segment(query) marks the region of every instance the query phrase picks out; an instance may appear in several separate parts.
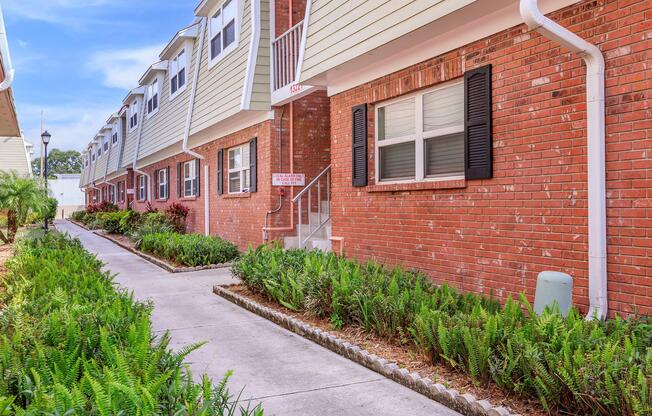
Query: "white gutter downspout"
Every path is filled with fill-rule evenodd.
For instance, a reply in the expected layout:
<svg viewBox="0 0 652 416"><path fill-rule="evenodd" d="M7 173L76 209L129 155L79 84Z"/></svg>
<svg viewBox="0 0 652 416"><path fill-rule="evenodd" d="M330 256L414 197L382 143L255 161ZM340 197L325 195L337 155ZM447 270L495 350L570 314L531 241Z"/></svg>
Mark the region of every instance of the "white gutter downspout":
<svg viewBox="0 0 652 416"><path fill-rule="evenodd" d="M14 79L15 71L13 67L9 51L7 36L1 5L0 6L0 53L5 78L0 85L0 91L4 91L10 88L13 83Z"/></svg>
<svg viewBox="0 0 652 416"><path fill-rule="evenodd" d="M134 159L132 163L132 170L135 172L145 176L147 179L147 201L151 203L151 176L147 173L138 169L137 169L136 165L138 160L139 150L141 141L142 133L142 126L144 122L145 118L145 111L146 107L145 102L144 98L141 104L142 112L138 121L137 141L135 150ZM134 196L135 194L135 188L137 184L134 182Z"/></svg>
<svg viewBox="0 0 652 416"><path fill-rule="evenodd" d="M520 14L529 29L538 31L548 38L556 41L581 56L587 66L586 83L587 110L588 220L589 272L589 298L590 304L587 319L605 319L608 311L607 272L606 191L605 156L605 64L603 56L598 47L590 43L546 17L538 9L537 0L520 0Z"/></svg>
<svg viewBox="0 0 652 416"><path fill-rule="evenodd" d="M202 16L201 23L201 28L199 34L199 43L193 70L193 77L190 94L186 120L182 145L182 152L187 154L197 159L204 160L204 156L189 149L188 146L188 141L190 133L191 124L195 101L204 42L205 32L207 24L207 18ZM209 167L205 165L204 170L204 233L207 237L210 233L210 221L209 198L208 192L209 190Z"/></svg>

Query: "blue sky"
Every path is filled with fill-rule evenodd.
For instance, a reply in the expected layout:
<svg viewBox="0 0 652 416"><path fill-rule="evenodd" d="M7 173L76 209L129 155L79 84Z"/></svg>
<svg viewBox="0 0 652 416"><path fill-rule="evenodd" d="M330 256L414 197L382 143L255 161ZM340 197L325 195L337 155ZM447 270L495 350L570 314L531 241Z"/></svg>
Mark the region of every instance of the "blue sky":
<svg viewBox="0 0 652 416"><path fill-rule="evenodd" d="M40 111L44 111L46 128L52 135L51 148L80 150L94 135L111 113L119 108L128 89L133 88L149 65L157 60L157 56L178 29L188 25L193 19L193 10L199 0L1 0L16 77L13 89L21 127L27 140L34 143L38 155L40 138Z"/></svg>

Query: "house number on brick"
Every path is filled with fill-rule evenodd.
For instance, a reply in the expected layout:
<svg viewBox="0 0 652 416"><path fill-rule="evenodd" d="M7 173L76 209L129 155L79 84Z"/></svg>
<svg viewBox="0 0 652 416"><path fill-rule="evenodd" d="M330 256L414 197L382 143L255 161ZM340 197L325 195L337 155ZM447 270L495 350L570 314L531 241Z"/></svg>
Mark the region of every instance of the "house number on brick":
<svg viewBox="0 0 652 416"><path fill-rule="evenodd" d="M273 186L305 186L305 174L280 173L272 173L272 180Z"/></svg>

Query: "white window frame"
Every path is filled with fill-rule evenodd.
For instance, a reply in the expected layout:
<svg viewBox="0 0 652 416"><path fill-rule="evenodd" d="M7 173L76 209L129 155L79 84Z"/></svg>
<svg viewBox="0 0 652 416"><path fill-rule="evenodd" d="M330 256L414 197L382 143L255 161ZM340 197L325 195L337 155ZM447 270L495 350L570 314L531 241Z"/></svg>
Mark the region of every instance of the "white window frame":
<svg viewBox="0 0 652 416"><path fill-rule="evenodd" d="M160 106L161 87L161 83L157 77L147 87L146 105L147 107L147 118L153 117L154 115L158 113ZM152 103L152 108L150 112L150 102Z"/></svg>
<svg viewBox="0 0 652 416"><path fill-rule="evenodd" d="M375 156L375 183L384 185L405 183L428 182L433 182L451 180L461 180L465 179L464 174L458 175L450 175L434 177L425 177L425 141L429 138L464 132L464 121L459 125L451 127L447 127L426 132L423 131L423 96L433 92L462 84L464 80L455 80L424 90L409 94L385 101L376 105L374 111L375 120L379 120L379 110L389 105L408 100L414 99L415 103L415 134L411 135L388 139L379 140L379 123L375 122L375 144L374 148ZM415 142L415 179L388 180L381 180L380 173L380 150L382 147L404 143Z"/></svg>
<svg viewBox="0 0 652 416"><path fill-rule="evenodd" d="M116 202L115 188L113 185L109 185L108 188L108 194L109 202L111 202L113 204L117 203Z"/></svg>
<svg viewBox="0 0 652 416"><path fill-rule="evenodd" d="M168 176L168 168L164 169L160 169L157 174L158 198L159 199L168 199L169 195ZM160 191L164 190L164 192Z"/></svg>
<svg viewBox="0 0 652 416"><path fill-rule="evenodd" d="M99 143L97 145L97 159L99 159L101 158L103 153L102 150L102 145L103 144Z"/></svg>
<svg viewBox="0 0 652 416"><path fill-rule="evenodd" d="M196 164L197 160L195 159L183 163L183 197L195 197L195 185L197 180L196 173ZM188 169L185 168L188 167Z"/></svg>
<svg viewBox="0 0 652 416"><path fill-rule="evenodd" d="M188 50L192 51L192 48L184 47L176 53L174 58L170 61L168 73L169 72L170 95L169 100L171 101L185 90L188 83L188 71L190 60ZM184 73L184 83L182 86L178 86L179 75L183 69ZM172 92L175 85L177 86L176 91ZM180 60L180 57L183 53L183 56ZM182 66L179 66L181 62Z"/></svg>
<svg viewBox="0 0 652 416"><path fill-rule="evenodd" d="M243 13L243 0L225 0L218 6L213 9L209 15L208 24L208 65L209 69L212 68L220 61L238 47L240 39L241 24ZM213 20L217 18L215 17L219 12L220 25L220 33L223 34L225 26L222 21L224 4L230 1L235 4L235 23L234 21L235 38L233 42L225 48L223 46L224 42L224 38L222 34L222 50L216 57L212 58L212 41L218 33L214 33Z"/></svg>
<svg viewBox="0 0 652 416"><path fill-rule="evenodd" d="M237 168L232 168L230 164L231 163L231 159L230 155L232 151L240 150L242 156L244 150L250 151L250 143L246 143L241 145L230 148L227 152L227 172L228 194L235 194L248 193L251 185L251 161L247 166L243 162L241 167ZM231 173L237 173L240 172L240 190L231 190L231 180L230 182ZM249 180L249 187L243 187L243 184L247 182L246 180L247 176ZM252 154L249 154L250 159ZM243 159L241 155L241 160Z"/></svg>
<svg viewBox="0 0 652 416"><path fill-rule="evenodd" d="M117 201L121 203L124 202L125 192L125 182L123 181L119 181L116 186L117 188Z"/></svg>
<svg viewBox="0 0 652 416"><path fill-rule="evenodd" d="M147 198L146 176L141 174L138 178L138 200L141 201L145 201Z"/></svg>
<svg viewBox="0 0 652 416"><path fill-rule="evenodd" d="M135 99L129 107L129 132L130 132L134 131L137 127L139 122L141 122L139 114L139 109L140 103L138 99ZM131 124L135 117L136 124Z"/></svg>
<svg viewBox="0 0 652 416"><path fill-rule="evenodd" d="M91 150L91 161L93 164L96 160L96 154L95 152Z"/></svg>
<svg viewBox="0 0 652 416"><path fill-rule="evenodd" d="M110 145L109 140L105 135L102 141L103 143L102 142L103 149L103 153L105 153L109 151L109 147Z"/></svg>

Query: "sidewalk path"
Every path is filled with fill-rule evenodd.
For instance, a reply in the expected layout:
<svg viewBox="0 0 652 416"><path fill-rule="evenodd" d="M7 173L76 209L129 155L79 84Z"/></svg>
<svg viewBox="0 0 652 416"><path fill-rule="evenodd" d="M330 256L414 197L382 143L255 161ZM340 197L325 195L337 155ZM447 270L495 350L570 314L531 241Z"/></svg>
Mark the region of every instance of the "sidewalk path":
<svg viewBox="0 0 652 416"><path fill-rule="evenodd" d="M460 416L456 412L245 310L213 294L212 285L234 282L228 269L208 270L198 272L171 274L106 240L67 221L57 221L56 227L80 239L88 250L97 254L117 276L116 282L134 292L137 299L150 299L154 306L152 318L154 331L171 331L173 349L201 340L209 343L189 356L194 376L207 373L215 380L221 379L227 370L235 370L229 386L235 393L244 387L244 397L263 404L266 415L361 415Z"/></svg>

